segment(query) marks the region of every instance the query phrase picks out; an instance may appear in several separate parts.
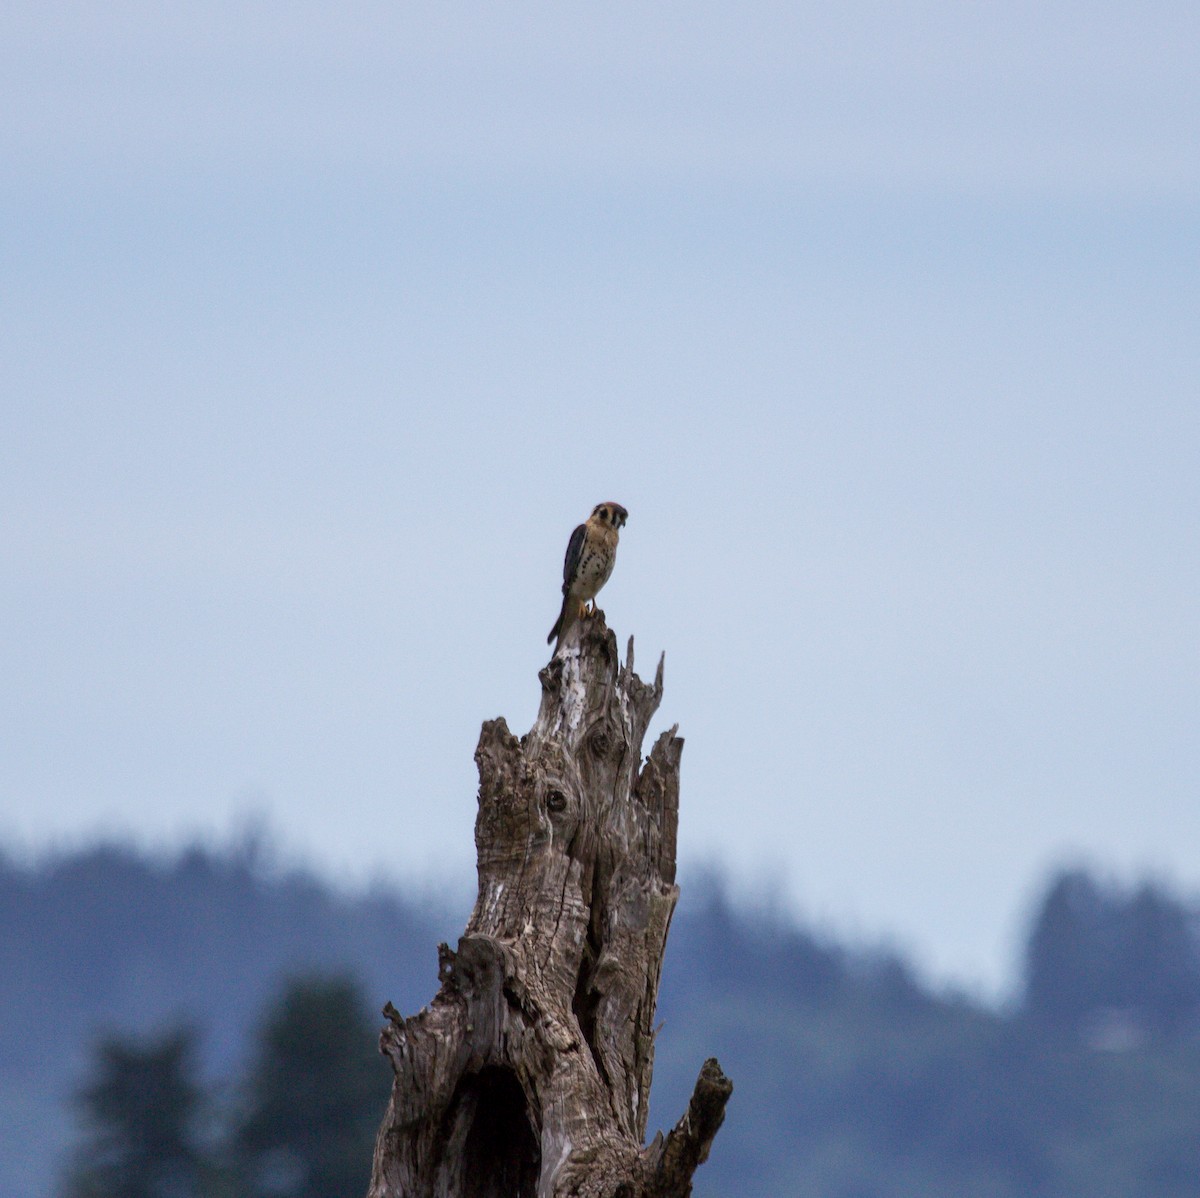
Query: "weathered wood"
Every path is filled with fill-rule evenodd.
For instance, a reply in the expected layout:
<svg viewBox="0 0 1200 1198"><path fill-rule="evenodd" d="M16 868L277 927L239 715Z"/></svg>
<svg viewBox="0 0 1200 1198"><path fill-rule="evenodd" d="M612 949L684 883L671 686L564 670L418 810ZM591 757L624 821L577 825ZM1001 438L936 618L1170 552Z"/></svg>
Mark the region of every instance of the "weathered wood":
<svg viewBox="0 0 1200 1198"><path fill-rule="evenodd" d="M369 1198L683 1198L719 1127L732 1086L713 1059L704 1065L688 1110L668 1136L644 1146L653 1063L654 1017L664 949L678 893L675 881L681 739L674 728L660 735L643 763L642 740L662 697L662 660L652 686L634 674L632 638L624 665L600 612L572 626L541 675L542 701L535 725L518 741L501 718L484 723L475 755L480 777L476 839L479 887L477 901L456 951L440 946L440 991L428 1007L407 1021L389 1004L381 1044L396 1073L392 1096L377 1141Z"/></svg>

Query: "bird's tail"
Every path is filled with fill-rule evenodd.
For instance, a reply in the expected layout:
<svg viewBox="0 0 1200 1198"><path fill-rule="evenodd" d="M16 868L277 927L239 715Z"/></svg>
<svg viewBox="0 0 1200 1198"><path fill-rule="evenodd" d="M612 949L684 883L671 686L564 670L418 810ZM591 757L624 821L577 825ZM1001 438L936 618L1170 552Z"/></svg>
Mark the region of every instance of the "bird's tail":
<svg viewBox="0 0 1200 1198"><path fill-rule="evenodd" d="M554 642L564 629L571 603L570 595L565 595L560 613L547 638L547 643L549 644Z"/></svg>

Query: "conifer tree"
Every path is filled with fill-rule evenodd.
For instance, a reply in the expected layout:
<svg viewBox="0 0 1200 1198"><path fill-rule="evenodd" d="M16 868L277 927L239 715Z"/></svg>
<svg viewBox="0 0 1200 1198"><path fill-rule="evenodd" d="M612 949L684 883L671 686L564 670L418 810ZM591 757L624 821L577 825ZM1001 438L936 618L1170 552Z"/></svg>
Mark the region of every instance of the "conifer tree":
<svg viewBox="0 0 1200 1198"><path fill-rule="evenodd" d="M109 1036L98 1045L95 1074L77 1095L87 1132L70 1170L65 1187L68 1198L203 1198L212 1175L200 1143L199 1126L204 1106L203 1094L196 1080L196 1038L192 1031L183 1027L145 1041Z"/></svg>
<svg viewBox="0 0 1200 1198"><path fill-rule="evenodd" d="M345 977L315 977L293 979L264 1020L247 1087L246 1106L234 1138L244 1194L266 1198L327 1198L365 1193L369 1178L375 1130L388 1096L389 1073L378 1052L376 1029L357 985Z"/></svg>

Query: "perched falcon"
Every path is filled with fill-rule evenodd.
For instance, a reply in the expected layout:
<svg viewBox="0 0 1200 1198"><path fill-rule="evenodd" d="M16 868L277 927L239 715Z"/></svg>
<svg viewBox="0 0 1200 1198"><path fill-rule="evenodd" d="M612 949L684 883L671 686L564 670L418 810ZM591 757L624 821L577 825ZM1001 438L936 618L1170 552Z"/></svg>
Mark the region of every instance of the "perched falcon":
<svg viewBox="0 0 1200 1198"><path fill-rule="evenodd" d="M557 638L560 642L568 627L585 613L587 602L593 599L607 581L613 570L620 528L627 522L627 510L619 504L608 502L596 506L587 521L576 528L571 536L565 556L562 588L563 600L561 612L547 639L548 644Z"/></svg>

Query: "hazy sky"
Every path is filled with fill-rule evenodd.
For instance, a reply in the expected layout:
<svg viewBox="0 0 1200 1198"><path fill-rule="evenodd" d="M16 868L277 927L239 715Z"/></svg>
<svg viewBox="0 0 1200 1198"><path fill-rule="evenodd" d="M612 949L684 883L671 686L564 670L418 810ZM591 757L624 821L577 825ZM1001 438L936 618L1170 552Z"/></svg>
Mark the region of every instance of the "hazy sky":
<svg viewBox="0 0 1200 1198"><path fill-rule="evenodd" d="M911 950L931 975L994 989L1011 977L1017 939L1048 867L1075 859L1200 890L1200 10L1194 3L634 4L62 4L14 0L0 15L0 842L28 849L114 831L161 845L265 815L289 850L340 878L471 879L478 724L502 713L518 733L533 721L569 531L601 499L630 509L616 572L601 600L621 643L632 632L644 673L666 651L666 694L657 727L678 721L685 739L681 827L684 887L704 860L724 861L748 890L783 889L806 918Z"/></svg>

